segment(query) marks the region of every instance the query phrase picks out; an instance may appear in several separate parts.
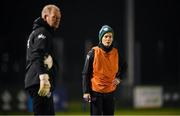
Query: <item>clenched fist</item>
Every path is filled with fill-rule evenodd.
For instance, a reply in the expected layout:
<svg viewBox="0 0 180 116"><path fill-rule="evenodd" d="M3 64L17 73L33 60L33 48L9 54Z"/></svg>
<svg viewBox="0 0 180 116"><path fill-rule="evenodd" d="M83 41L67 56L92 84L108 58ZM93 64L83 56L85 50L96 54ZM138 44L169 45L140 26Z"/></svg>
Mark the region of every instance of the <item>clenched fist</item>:
<svg viewBox="0 0 180 116"><path fill-rule="evenodd" d="M39 96L47 96L49 94L51 85L50 86L49 78L48 74L41 74L40 76L39 74L40 83L40 87L38 92Z"/></svg>
<svg viewBox="0 0 180 116"><path fill-rule="evenodd" d="M84 100L88 102L91 102L91 97L89 93L84 93L83 96Z"/></svg>

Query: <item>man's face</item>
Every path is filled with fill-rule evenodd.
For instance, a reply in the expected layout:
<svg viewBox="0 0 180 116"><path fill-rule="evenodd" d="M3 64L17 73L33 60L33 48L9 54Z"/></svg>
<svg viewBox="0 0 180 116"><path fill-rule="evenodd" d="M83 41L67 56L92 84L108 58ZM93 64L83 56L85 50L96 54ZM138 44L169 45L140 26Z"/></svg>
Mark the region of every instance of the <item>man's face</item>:
<svg viewBox="0 0 180 116"><path fill-rule="evenodd" d="M111 32L109 32L105 34L104 35L102 38L102 44L106 47L112 46L111 45L113 41L113 36Z"/></svg>
<svg viewBox="0 0 180 116"><path fill-rule="evenodd" d="M61 16L60 11L56 9L52 9L52 12L51 10L50 14L47 15L46 19L47 23L51 26L49 27L54 27L52 28L57 29L59 27Z"/></svg>

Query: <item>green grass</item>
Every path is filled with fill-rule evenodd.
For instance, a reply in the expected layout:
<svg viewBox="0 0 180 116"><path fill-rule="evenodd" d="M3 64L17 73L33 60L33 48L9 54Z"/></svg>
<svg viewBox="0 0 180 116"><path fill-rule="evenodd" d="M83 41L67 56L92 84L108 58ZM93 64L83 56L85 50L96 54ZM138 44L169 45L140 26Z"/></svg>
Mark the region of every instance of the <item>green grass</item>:
<svg viewBox="0 0 180 116"><path fill-rule="evenodd" d="M180 108L158 108L142 109L126 108L117 108L115 111L115 115L180 115ZM86 110L84 113L82 110L82 104L74 102L69 105L69 110L65 112L56 112L57 115L87 115L91 114L89 112L89 104L86 104Z"/></svg>
<svg viewBox="0 0 180 116"><path fill-rule="evenodd" d="M115 111L115 115L122 115L120 116L125 115L166 115L170 116L171 115L178 115L180 116L180 108L159 108L143 109L126 108L120 108L118 107ZM67 111L62 111L56 112L56 115L90 115L89 108L89 104L84 105L86 106L86 111L83 111L82 108L82 103L76 102L70 102L69 107ZM0 112L0 115L32 115L32 113L24 112L5 112L7 113Z"/></svg>
<svg viewBox="0 0 180 116"><path fill-rule="evenodd" d="M180 115L180 109L145 109L141 110L129 109L124 109L122 110L117 110L115 111L115 115ZM74 112L71 111L67 112L56 112L57 115L87 115L91 114L88 112L76 111Z"/></svg>

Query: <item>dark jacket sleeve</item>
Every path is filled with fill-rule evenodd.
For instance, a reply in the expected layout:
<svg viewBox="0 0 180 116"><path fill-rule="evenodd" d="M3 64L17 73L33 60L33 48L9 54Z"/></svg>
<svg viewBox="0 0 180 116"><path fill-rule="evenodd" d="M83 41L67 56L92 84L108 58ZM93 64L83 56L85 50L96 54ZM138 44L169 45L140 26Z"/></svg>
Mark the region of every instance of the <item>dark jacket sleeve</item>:
<svg viewBox="0 0 180 116"><path fill-rule="evenodd" d="M82 73L82 83L83 93L90 93L91 87L91 80L93 69L93 65L94 55L94 51L92 48L88 53L86 57L84 67Z"/></svg>
<svg viewBox="0 0 180 116"><path fill-rule="evenodd" d="M49 39L47 35L48 34L42 33L40 33L36 35L34 39L34 49L32 51L33 57L34 57L37 68L39 74L42 74L47 73L47 70L45 66L44 65L44 58L47 54L48 55L49 50L48 39Z"/></svg>
<svg viewBox="0 0 180 116"><path fill-rule="evenodd" d="M119 78L120 80L124 80L126 71L127 71L127 63L123 57L122 58L121 54L119 54L119 67L117 75L116 73L116 78Z"/></svg>

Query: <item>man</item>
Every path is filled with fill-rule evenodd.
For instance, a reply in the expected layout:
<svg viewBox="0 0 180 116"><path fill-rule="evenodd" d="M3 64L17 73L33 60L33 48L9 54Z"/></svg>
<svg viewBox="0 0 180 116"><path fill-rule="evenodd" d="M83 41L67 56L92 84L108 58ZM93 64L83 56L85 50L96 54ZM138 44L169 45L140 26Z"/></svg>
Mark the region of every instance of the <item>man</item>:
<svg viewBox="0 0 180 116"><path fill-rule="evenodd" d="M86 101L90 102L90 107L91 115L114 115L114 92L118 84L121 82L122 78L121 78L126 69L126 63L121 61L123 60L121 58L118 54L118 49L114 48L113 45L114 34L113 30L110 26L106 25L104 25L99 32L99 42L98 46L93 47L88 53L85 62L84 68L82 73L83 87L83 97Z"/></svg>
<svg viewBox="0 0 180 116"><path fill-rule="evenodd" d="M60 9L57 6L49 4L51 5L46 5L43 9L41 13L41 17L37 18L34 22L33 26L33 30L28 39L27 44L26 62L27 62L26 70L25 83L25 88L32 98L33 102L33 109L34 115L53 115L55 114L52 93L54 89L55 83L55 75L57 64L55 59L55 55L53 51L53 47L52 43L53 35L54 32L59 26L61 15Z"/></svg>

